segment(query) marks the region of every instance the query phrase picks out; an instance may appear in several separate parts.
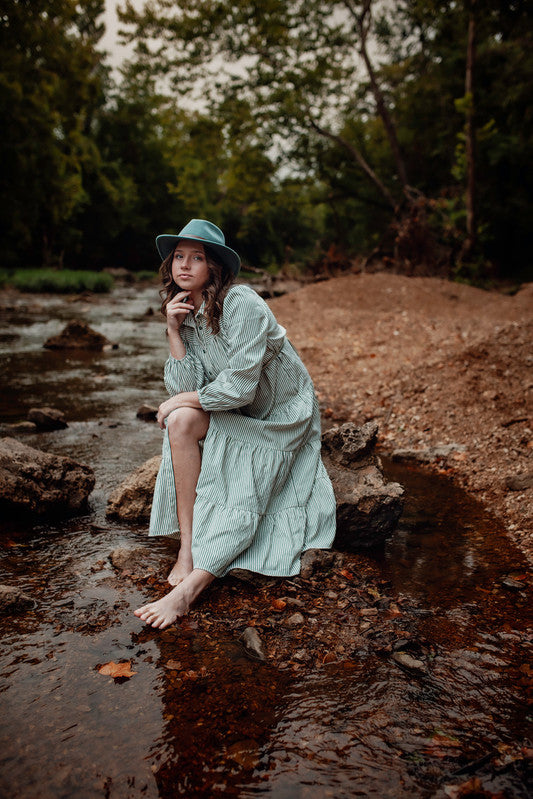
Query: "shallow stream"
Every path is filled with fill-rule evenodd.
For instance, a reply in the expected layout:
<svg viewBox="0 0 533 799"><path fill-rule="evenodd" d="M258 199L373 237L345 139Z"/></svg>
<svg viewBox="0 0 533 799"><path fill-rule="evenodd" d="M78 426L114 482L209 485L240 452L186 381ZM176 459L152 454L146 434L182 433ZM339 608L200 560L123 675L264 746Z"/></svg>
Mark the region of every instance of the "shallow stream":
<svg viewBox="0 0 533 799"><path fill-rule="evenodd" d="M105 520L105 505L110 492L130 471L160 450L162 432L134 415L142 403L157 405L163 397L161 372L167 349L160 320L146 311L158 307L157 289L130 286L103 298L15 297L0 319L1 424L23 420L30 407L50 405L64 411L70 427L60 432L23 435L23 442L51 452L69 455L94 467L97 483L87 515L55 524L0 521L0 583L15 584L35 597L35 606L25 613L0 619L0 796L33 798L160 797L270 796L279 799L365 797L445 797L444 787L482 777L484 790L518 799L531 795L521 747L527 742L528 612L524 560L489 513L444 479L386 462L386 472L406 486L408 498L402 523L382 554L345 556L350 569L371 569L390 582L391 592L418 602L417 635L424 640L432 668L422 674L400 668L376 649L316 667L282 670L249 659L234 633L216 634L189 619L162 633L145 628L131 610L151 596L144 584L118 579L107 557L115 547L146 544L145 530ZM82 319L120 345L118 350L93 354L50 352L41 345L70 319ZM157 540L151 547L146 566L156 568L173 554L174 543ZM130 660L134 676L114 679L97 672L100 664ZM236 598L254 595L244 587L230 584L216 590Z"/></svg>

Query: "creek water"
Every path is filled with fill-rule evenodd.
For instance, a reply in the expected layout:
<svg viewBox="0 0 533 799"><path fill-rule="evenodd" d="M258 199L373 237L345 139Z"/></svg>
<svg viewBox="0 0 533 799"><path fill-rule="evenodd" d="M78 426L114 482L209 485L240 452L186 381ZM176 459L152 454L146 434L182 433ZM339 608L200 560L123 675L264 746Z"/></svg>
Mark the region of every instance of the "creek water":
<svg viewBox="0 0 533 799"><path fill-rule="evenodd" d="M372 568L390 582L392 593L418 601L418 632L430 650L431 669L422 675L402 668L376 650L317 668L282 670L249 659L234 634L211 634L190 620L160 633L144 627L131 610L150 596L142 583L118 579L107 557L115 547L146 545L145 529L105 520L105 505L110 492L130 471L160 450L162 432L134 416L140 403L159 404L164 394L161 373L167 349L160 320L146 311L159 305L156 288L128 286L104 298L13 297L0 318L0 360L2 371L0 421L4 426L24 418L30 407L50 405L64 411L70 426L63 431L24 435L23 442L51 452L69 455L94 467L97 482L86 516L54 522L0 521L0 583L15 584L35 597L35 606L24 613L0 619L0 792L2 796L51 798L269 796L281 799L336 797L445 797L444 786L460 784L474 774L483 774L485 794L524 799L532 791L522 757L529 719L524 697L528 674L527 595L519 586L527 566L488 511L443 478L385 462L387 473L407 486L406 510L398 529L382 553L345 555L350 568ZM54 352L43 349L42 343L72 319L83 319L120 346L104 353ZM175 551L173 542L156 540L147 551L147 566L155 569ZM129 680L99 674L100 664L129 660L135 673Z"/></svg>

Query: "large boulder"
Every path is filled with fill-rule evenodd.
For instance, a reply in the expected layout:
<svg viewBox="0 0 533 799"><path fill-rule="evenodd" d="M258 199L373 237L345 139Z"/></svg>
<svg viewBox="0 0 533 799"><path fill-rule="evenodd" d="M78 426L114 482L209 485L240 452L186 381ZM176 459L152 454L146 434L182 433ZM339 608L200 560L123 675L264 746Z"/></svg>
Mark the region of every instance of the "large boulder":
<svg viewBox="0 0 533 799"><path fill-rule="evenodd" d="M50 337L43 345L45 348L58 350L65 349L80 349L100 351L110 349L118 349L118 344L112 342L104 336L91 328L87 323L79 321L70 321L59 335Z"/></svg>
<svg viewBox="0 0 533 799"><path fill-rule="evenodd" d="M361 427L349 422L325 432L322 437L323 459L334 488L337 506L337 533L334 546L341 548L356 549L378 547L389 537L395 528L402 512L404 490L400 484L385 481L380 460L374 451L378 428L376 422L368 422Z"/></svg>
<svg viewBox="0 0 533 799"><path fill-rule="evenodd" d="M93 469L68 457L50 454L25 445L12 437L0 438L0 505L4 511L17 512L21 511L39 515L72 513L84 509L95 482Z"/></svg>
<svg viewBox="0 0 533 799"><path fill-rule="evenodd" d="M129 475L115 490L109 498L106 510L106 517L139 522L149 519L155 483L161 460L161 456L154 456Z"/></svg>
<svg viewBox="0 0 533 799"><path fill-rule="evenodd" d="M391 535L402 512L404 490L400 484L385 481L379 457L374 452L378 429L376 422L369 422L361 427L348 423L325 432L322 441L324 463L332 481L337 503L337 534L335 543L338 548L359 549L379 546ZM155 482L161 459L156 455L137 469L110 496L106 512L108 517L141 522L149 519Z"/></svg>

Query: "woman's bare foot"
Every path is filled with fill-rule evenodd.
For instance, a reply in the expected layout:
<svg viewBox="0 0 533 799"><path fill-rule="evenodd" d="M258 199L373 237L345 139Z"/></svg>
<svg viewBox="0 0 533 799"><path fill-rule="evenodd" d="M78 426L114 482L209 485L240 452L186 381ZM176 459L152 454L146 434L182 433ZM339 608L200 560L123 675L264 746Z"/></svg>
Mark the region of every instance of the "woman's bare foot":
<svg viewBox="0 0 533 799"><path fill-rule="evenodd" d="M169 585L176 586L185 580L193 570L193 564L192 555L189 548L188 552L183 546L180 549L177 560L167 578Z"/></svg>
<svg viewBox="0 0 533 799"><path fill-rule="evenodd" d="M214 575L203 570L195 569L178 585L162 598L139 608L134 611L135 615L153 627L163 629L169 626L179 617L186 615L194 601L204 588L212 582Z"/></svg>

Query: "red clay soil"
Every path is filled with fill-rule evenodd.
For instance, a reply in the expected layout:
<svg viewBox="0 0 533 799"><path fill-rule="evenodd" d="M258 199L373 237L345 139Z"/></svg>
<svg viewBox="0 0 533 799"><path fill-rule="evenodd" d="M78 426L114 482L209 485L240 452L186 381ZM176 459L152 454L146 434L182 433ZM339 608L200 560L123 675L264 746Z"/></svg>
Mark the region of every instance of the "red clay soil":
<svg viewBox="0 0 533 799"><path fill-rule="evenodd" d="M433 278L407 277L385 273L347 275L311 285L271 301L271 307L305 362L313 378L325 418L332 424L350 420L360 423L375 418L380 426L380 444L384 453L406 448L420 450L443 445L457 444L455 451L433 462L431 468L445 472L502 518L512 539L533 560L533 419L532 408L533 374L533 284L525 284L514 297Z"/></svg>

